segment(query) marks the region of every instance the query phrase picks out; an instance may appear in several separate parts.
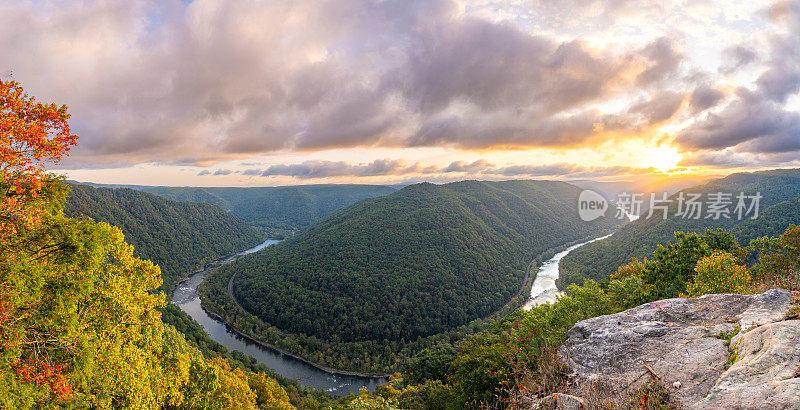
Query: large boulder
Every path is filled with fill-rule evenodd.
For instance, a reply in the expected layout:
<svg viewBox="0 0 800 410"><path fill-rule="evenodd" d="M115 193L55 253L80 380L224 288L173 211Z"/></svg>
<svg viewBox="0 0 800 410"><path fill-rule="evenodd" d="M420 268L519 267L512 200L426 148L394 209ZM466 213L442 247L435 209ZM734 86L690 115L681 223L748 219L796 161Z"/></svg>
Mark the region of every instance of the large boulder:
<svg viewBox="0 0 800 410"><path fill-rule="evenodd" d="M794 408L795 403L800 403L800 379L795 377L800 363L800 321L785 320L792 304L792 295L784 290L772 290L756 295L721 294L687 299L675 298L650 303L616 314L593 318L577 323L567 334L567 340L558 353L569 365L578 383L601 381L625 391L638 388L654 374L670 389L673 398L688 407L709 408ZM729 357L736 350L739 359L726 371ZM721 334L733 334L737 329L741 330L729 344Z"/></svg>

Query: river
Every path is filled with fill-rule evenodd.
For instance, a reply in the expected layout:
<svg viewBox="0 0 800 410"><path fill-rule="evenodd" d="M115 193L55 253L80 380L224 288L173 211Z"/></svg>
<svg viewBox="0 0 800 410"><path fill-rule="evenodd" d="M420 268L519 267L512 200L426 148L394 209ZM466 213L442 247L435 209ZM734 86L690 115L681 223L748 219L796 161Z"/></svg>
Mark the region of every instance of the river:
<svg viewBox="0 0 800 410"><path fill-rule="evenodd" d="M247 339L240 336L223 323L212 318L202 309L199 297L196 290L207 274L209 270L204 270L193 275L179 284L173 295L172 302L198 322L213 340L225 346L230 350L236 350L253 357L260 363L274 369L280 374L285 377L298 380L301 385L313 387L337 396L346 395L351 392L357 393L360 388L364 386L374 391L378 383L385 382L385 379L343 375L326 372L307 363L277 351L258 345ZM276 240L268 240L261 244L229 258L224 259L221 264L228 263L243 255L255 252L280 241Z"/></svg>
<svg viewBox="0 0 800 410"><path fill-rule="evenodd" d="M255 247L221 260L210 268L194 274L180 283L173 294L172 302L198 322L213 340L225 346L230 350L236 350L253 357L260 363L274 369L284 377L298 380L301 385L313 387L336 396L346 395L351 392L357 393L362 386L374 391L378 383L386 382L386 379L344 375L327 372L303 361L269 348L264 347L240 336L225 324L209 316L201 306L199 297L196 291L198 286L204 279L209 271L217 266L231 262L246 254L252 253L279 242L278 240L268 240ZM612 236L608 235L578 244L558 253L539 267L529 298L524 307L527 311L533 306L545 303L554 302L558 293L555 282L558 277L558 265L560 260L571 251L586 244Z"/></svg>
<svg viewBox="0 0 800 410"><path fill-rule="evenodd" d="M607 238L614 234L610 234L605 236L593 239L570 247L563 251L556 254L550 259L543 263L538 269L535 280L532 286L530 296L524 306L524 310L529 310L534 306L542 304L555 302L559 292L556 286L556 281L559 275L559 263L562 258L572 251L586 244Z"/></svg>

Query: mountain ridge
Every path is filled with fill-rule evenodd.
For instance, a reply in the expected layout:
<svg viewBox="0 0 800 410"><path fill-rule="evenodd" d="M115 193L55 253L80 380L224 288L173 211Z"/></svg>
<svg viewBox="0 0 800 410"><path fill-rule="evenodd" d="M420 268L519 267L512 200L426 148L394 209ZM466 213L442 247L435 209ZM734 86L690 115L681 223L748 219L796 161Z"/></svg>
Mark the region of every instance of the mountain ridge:
<svg viewBox="0 0 800 410"><path fill-rule="evenodd" d="M381 361L383 349L399 352L407 344L458 329L499 309L518 293L530 261L547 251L571 242L611 230L622 222L607 216L591 223L582 222L577 214L577 199L581 189L565 183L549 181L463 181L442 185L426 183L411 185L387 196L366 199L338 211L283 242L215 271L201 287L204 305L238 327L256 329L260 320L276 330L261 329L252 336L283 347L277 329L293 334L306 346L357 345ZM347 349L341 348L338 364L323 356L324 365L337 368L369 370L392 368L392 361L377 365L347 357ZM219 294L227 291L227 283L236 272L233 291L245 312L239 311L229 299L220 301ZM307 357L314 354L314 347L297 351ZM323 317L340 318L326 322Z"/></svg>

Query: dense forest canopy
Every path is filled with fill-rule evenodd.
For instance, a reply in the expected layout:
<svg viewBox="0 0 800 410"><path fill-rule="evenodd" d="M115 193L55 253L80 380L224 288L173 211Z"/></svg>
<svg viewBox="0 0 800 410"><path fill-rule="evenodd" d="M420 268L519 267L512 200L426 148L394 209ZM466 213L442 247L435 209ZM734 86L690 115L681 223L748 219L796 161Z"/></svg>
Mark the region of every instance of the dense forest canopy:
<svg viewBox="0 0 800 410"><path fill-rule="evenodd" d="M239 219L217 206L205 203L177 202L144 192L123 188L119 189L97 188L85 185L71 185L65 208L65 215L72 217L88 217L98 222L104 222L122 229L128 242L135 247L135 255L152 261L160 266L165 290L169 292L181 278L212 260L224 255L243 250L256 245L263 239L263 235Z"/></svg>
<svg viewBox="0 0 800 410"><path fill-rule="evenodd" d="M214 300L227 291L227 280L216 282L214 278L235 276L233 291L239 303L262 322L307 339L305 344L322 346L329 343L342 352L354 350L341 347L351 344L367 345L371 356L388 356L407 342L455 329L498 310L521 290L528 263L541 253L573 241L601 235L613 229L620 221L606 216L588 224L579 219L576 205L580 189L562 182L536 181L484 182L465 181L446 185L420 184L407 187L391 195L363 200L328 217L294 237L215 271L206 290L206 306L214 310ZM360 367L345 360L337 365ZM352 360L363 364L361 357Z"/></svg>
<svg viewBox="0 0 800 410"><path fill-rule="evenodd" d="M175 201L209 202L220 206L251 225L267 228L275 236L283 236L287 233L303 228L339 209L363 199L389 194L397 190L395 186L343 184L339 185L318 185L240 188L236 187L174 187L128 186L127 187L151 193Z"/></svg>
<svg viewBox="0 0 800 410"><path fill-rule="evenodd" d="M693 188L685 189L684 193L701 193L705 199L708 194L719 192L732 193L734 197L742 192L749 196L759 192L763 197L760 201L760 214L757 220L744 219L740 220L736 217L715 219L702 216L698 219L675 217L677 201L673 201L669 211L670 218L663 220L660 213L651 218L641 218L625 226L609 238L586 245L572 252L561 260L559 287L564 288L571 283L582 283L585 278L603 280L616 271L617 267L628 262L633 258L642 258L651 254L659 244L674 240L674 232L700 232L715 228L731 229L743 243L761 236L775 236L784 231L789 223L796 223L800 218L798 213L797 198L800 194L800 169L786 169L747 173L737 173ZM670 198L675 199L678 193Z"/></svg>

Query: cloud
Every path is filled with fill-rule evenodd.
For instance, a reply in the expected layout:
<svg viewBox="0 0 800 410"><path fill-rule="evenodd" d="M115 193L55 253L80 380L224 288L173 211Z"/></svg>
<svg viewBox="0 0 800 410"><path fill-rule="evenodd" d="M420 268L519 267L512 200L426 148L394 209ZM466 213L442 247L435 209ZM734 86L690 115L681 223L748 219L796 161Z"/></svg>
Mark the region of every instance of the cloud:
<svg viewBox="0 0 800 410"><path fill-rule="evenodd" d="M151 162L205 164L278 150L310 150L349 147L393 147L445 145L464 148L560 146L584 145L600 131L637 125L589 106L673 77L685 57L673 38L659 37L629 52L608 51L578 40L526 30L519 24L461 12L458 2L445 0L411 2L396 0L229 2L198 0L187 3L109 0L55 4L17 3L0 5L0 53L9 57L2 62L35 96L69 105L74 129L82 138L68 161L73 167L88 162Z"/></svg>
<svg viewBox="0 0 800 410"><path fill-rule="evenodd" d="M359 177L394 175L400 175L412 173L419 171L418 164L408 165L403 161L399 160L382 159L365 164L354 164L344 161L308 161L298 164L287 164L273 165L262 171L260 175L265 177L274 176L289 176L304 179L336 177L346 176Z"/></svg>
<svg viewBox="0 0 800 410"><path fill-rule="evenodd" d="M641 168L617 166L611 167L589 167L577 164L563 163L555 163L557 164L539 165L514 165L494 170L489 173L507 176L525 176L529 177L546 176L568 176L571 178L584 178L623 175L641 175L655 172L655 168Z"/></svg>
<svg viewBox="0 0 800 410"><path fill-rule="evenodd" d="M707 85L701 85L692 92L689 104L694 112L701 112L717 105L725 96L723 92L717 89Z"/></svg>
<svg viewBox="0 0 800 410"><path fill-rule="evenodd" d="M442 167L433 165L424 166L419 163L409 164L401 160L384 159L362 164L354 164L344 161L307 161L297 164L285 164L273 165L260 172L262 177L285 176L303 179L342 177L403 176L414 178L424 176L432 180L444 178L449 174L465 174L469 177L560 177L581 178L626 175L640 175L654 173L654 168L640 168L615 166L609 167L593 167L567 163L562 163L543 165L511 165L500 167L482 159L471 162L456 161ZM246 175L254 175L256 170L247 170Z"/></svg>
<svg viewBox="0 0 800 410"><path fill-rule="evenodd" d="M630 108L629 112L639 114L643 117L647 124L651 125L663 122L671 118L680 108L684 98L684 93L668 91L663 91L651 96L649 100L639 102L635 104Z"/></svg>
<svg viewBox="0 0 800 410"><path fill-rule="evenodd" d="M228 175L234 172L234 171L226 169L218 169L212 174L216 176L221 175Z"/></svg>
<svg viewBox="0 0 800 410"><path fill-rule="evenodd" d="M207 170L202 170L196 175L200 176L211 175L211 171Z"/></svg>
<svg viewBox="0 0 800 410"><path fill-rule="evenodd" d="M159 2L148 0L100 0L81 2L8 2L0 4L0 72L11 71L37 98L70 105L73 128L82 138L64 166L77 168L147 162L209 166L217 162L267 153L358 147L450 147L467 149L549 147L567 148L626 138L662 138L656 127L673 120L689 123L674 139L686 152L731 149L736 152L774 152L797 149L797 113L786 107L800 87L798 1L779 1L760 14L750 12L757 4L719 4L713 1L677 0L503 1L304 0ZM244 175L272 174L311 178L315 175L392 175L398 172L490 172L491 164L454 164L450 170L377 161L366 164L324 162L239 171ZM762 70L755 83L736 86L719 77L745 75L753 69Z"/></svg>
<svg viewBox="0 0 800 410"><path fill-rule="evenodd" d="M446 173L462 172L465 173L479 173L491 168L495 166L484 159L480 159L473 162L469 163L462 161L457 161L453 162L443 169L441 172Z"/></svg>
<svg viewBox="0 0 800 410"><path fill-rule="evenodd" d="M641 53L645 58L648 63L648 68L639 74L636 81L640 85L648 85L665 80L670 76L675 73L680 63L684 57L681 51L678 50L670 39L666 37L661 37L644 48Z"/></svg>
<svg viewBox="0 0 800 410"><path fill-rule="evenodd" d="M800 166L800 153L796 152L774 153L757 154L749 153L738 153L729 149L719 151L711 151L705 150L692 153L685 156L679 165L686 166L705 166L717 168L764 168L773 167L779 163L782 167L793 166Z"/></svg>
<svg viewBox="0 0 800 410"><path fill-rule="evenodd" d="M725 74L730 75L743 68L753 63L757 60L758 56L757 52L753 49L745 45L735 45L725 49L723 52L724 65L719 67L719 72Z"/></svg>
<svg viewBox="0 0 800 410"><path fill-rule="evenodd" d="M800 49L797 45L797 40L800 36L800 1L782 2L778 10L789 8L794 12L787 15L781 12L779 20L786 30L770 37L770 48L766 68L757 79L754 90L744 87L737 88L731 101L721 109L699 118L680 132L675 140L685 151L697 151L687 159L699 164L739 164L748 162L741 159L741 153L763 154L756 163L760 163L767 158L778 159L782 154L800 151L800 112L787 108L785 103L789 97L800 93Z"/></svg>
<svg viewBox="0 0 800 410"><path fill-rule="evenodd" d="M720 149L735 147L749 152L768 151L772 152L790 149L800 149L800 113L788 111L775 102L765 97L762 93L740 88L736 93L736 100L727 105L721 112L708 114L705 119L696 122L682 132L675 141L686 149Z"/></svg>

